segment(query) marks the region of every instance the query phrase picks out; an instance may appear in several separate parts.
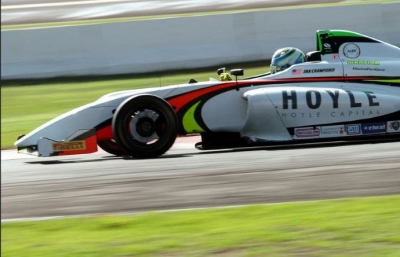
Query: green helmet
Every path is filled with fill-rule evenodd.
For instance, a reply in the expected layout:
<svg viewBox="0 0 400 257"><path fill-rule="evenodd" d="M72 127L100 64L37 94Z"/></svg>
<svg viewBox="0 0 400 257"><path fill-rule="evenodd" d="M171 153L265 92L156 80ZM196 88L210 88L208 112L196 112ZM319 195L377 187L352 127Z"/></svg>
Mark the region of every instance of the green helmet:
<svg viewBox="0 0 400 257"><path fill-rule="evenodd" d="M295 64L301 63L305 62L305 57L304 53L300 50L296 48L290 47L286 47L284 48L278 49L273 55L272 57L270 70L272 74L282 71L286 69Z"/></svg>

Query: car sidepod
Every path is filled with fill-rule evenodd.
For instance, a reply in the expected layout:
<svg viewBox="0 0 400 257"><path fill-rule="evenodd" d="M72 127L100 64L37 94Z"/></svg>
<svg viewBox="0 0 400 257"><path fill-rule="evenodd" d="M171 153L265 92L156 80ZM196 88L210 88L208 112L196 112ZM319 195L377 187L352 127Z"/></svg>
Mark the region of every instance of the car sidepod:
<svg viewBox="0 0 400 257"><path fill-rule="evenodd" d="M389 129L390 123L400 120L400 87L387 86L337 82L333 83L325 83L326 88L310 84L299 87L287 86L257 89L246 92L244 96L248 101L248 111L246 121L241 131L241 136L249 138L252 142L265 141L280 141L310 139L317 139L363 135L392 133L397 132ZM350 124L359 132L348 131ZM374 126L378 129L367 130L367 126Z"/></svg>

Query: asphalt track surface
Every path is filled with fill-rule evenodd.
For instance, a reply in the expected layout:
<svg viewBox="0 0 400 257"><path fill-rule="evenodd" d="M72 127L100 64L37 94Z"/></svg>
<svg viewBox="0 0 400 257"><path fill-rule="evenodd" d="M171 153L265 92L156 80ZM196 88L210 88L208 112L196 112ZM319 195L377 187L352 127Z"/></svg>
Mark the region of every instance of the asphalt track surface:
<svg viewBox="0 0 400 257"><path fill-rule="evenodd" d="M388 143L349 145L336 145L320 147L296 147L266 148L251 150L233 150L201 151L194 149L194 142L199 141L198 136L179 140L168 153L158 159L144 160L113 157L102 152L88 155L64 157L38 158L7 152L2 152L1 214L3 219L33 218L89 214L132 213L153 210L164 210L236 205L256 203L270 203L313 200L361 196L374 196L400 194L400 142Z"/></svg>
<svg viewBox="0 0 400 257"><path fill-rule="evenodd" d="M371 196L400 194L400 143L388 143L322 147L267 148L255 150L227 150L202 152L193 148L198 139L193 137L188 139L180 139L169 152L160 158L149 160L137 160L110 156L103 152L87 155L64 157L40 158L18 155L14 152L2 152L1 213L3 219L12 219L126 212L130 213L152 210L163 210L236 205L255 203L270 203L338 198L356 196ZM3 0L1 5L1 25L122 17L198 12L214 10L239 10L254 8L302 4L342 2L344 1L298 0L258 0L184 1L148 0L144 1L102 0L70 1L58 0Z"/></svg>
<svg viewBox="0 0 400 257"><path fill-rule="evenodd" d="M1 5L1 24L5 25L69 21L99 19L133 17L176 14L199 12L239 10L258 8L312 4L325 3L335 3L349 1L347 0L221 0L217 1L211 0L79 0L2 0Z"/></svg>

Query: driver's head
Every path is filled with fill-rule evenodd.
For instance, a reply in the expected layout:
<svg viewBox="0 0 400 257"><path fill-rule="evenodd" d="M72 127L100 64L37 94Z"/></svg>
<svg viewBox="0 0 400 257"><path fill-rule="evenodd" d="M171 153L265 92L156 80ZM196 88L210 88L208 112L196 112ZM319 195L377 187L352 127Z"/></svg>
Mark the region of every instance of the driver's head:
<svg viewBox="0 0 400 257"><path fill-rule="evenodd" d="M290 47L286 47L284 48L278 49L273 55L272 57L270 70L272 74L282 71L286 69L295 64L301 63L305 62L305 56L303 52L296 48Z"/></svg>

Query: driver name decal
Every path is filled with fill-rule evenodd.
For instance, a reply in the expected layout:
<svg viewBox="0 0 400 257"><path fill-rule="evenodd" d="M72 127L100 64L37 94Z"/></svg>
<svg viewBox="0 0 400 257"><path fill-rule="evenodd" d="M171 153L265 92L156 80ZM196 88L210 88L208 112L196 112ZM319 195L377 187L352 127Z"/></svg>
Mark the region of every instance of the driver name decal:
<svg viewBox="0 0 400 257"><path fill-rule="evenodd" d="M305 74L310 73L318 73L333 72L335 71L335 68L324 68L322 69L306 69L302 72Z"/></svg>

